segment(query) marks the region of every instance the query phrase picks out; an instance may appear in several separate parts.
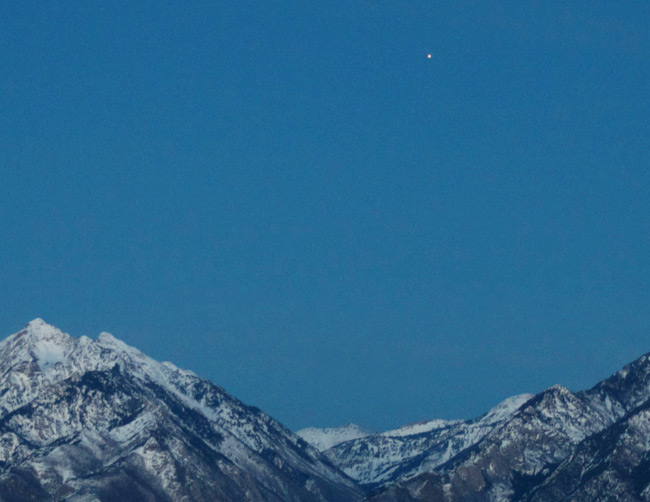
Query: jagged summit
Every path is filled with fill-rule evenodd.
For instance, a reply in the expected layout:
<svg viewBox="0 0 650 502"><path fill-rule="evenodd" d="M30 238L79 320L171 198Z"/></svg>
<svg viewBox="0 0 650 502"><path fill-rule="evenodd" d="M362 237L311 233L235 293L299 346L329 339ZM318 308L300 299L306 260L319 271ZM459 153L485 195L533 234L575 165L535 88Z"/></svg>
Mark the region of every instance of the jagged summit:
<svg viewBox="0 0 650 502"><path fill-rule="evenodd" d="M31 321L21 330L11 335L0 341L0 345L10 342L15 339L23 339L27 340L31 343L37 343L44 340L61 344L65 344L70 340L78 340L87 339L92 340L86 336L74 337L42 319L37 317ZM106 345L113 345L117 346L121 345L130 349L135 350L122 342L111 334L106 332L102 332L98 336L96 341L101 342Z"/></svg>
<svg viewBox="0 0 650 502"><path fill-rule="evenodd" d="M0 355L0 366L7 367L19 363L35 365L52 381L68 378L72 375L86 372L110 369L116 364L127 369L143 380L150 379L162 384L169 379L171 373L193 374L182 370L169 363L159 363L135 348L123 342L108 332L101 332L94 340L86 336L73 337L38 317L27 324L24 329L11 335L0 343L0 347L5 356Z"/></svg>
<svg viewBox="0 0 650 502"><path fill-rule="evenodd" d="M57 328L47 323L41 318L37 317L28 323L25 328L28 331L34 332L39 331L59 331Z"/></svg>
<svg viewBox="0 0 650 502"><path fill-rule="evenodd" d="M70 502L151 500L240 501L278 502L283 501L359 501L362 495L356 486L322 456L279 423L259 410L245 405L219 387L169 363L159 363L107 333L101 333L95 341L87 337L75 338L36 318L22 330L0 342L0 500L66 500Z"/></svg>
<svg viewBox="0 0 650 502"><path fill-rule="evenodd" d="M23 364L36 364L42 371L66 360L72 349L74 342L71 337L53 326L46 323L38 317L26 325L24 329L8 337L0 342L0 374L5 372L12 366Z"/></svg>
<svg viewBox="0 0 650 502"><path fill-rule="evenodd" d="M22 340L26 343L34 344L41 340L55 341L61 343L71 337L57 328L47 323L40 318L36 318L28 323L22 330L6 338L0 342L0 346L18 340Z"/></svg>

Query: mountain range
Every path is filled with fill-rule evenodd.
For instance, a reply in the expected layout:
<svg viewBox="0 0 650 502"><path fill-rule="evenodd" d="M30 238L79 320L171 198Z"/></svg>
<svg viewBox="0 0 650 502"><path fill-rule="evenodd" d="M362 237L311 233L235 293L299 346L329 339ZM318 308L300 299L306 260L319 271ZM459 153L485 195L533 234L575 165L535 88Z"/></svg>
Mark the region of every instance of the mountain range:
<svg viewBox="0 0 650 502"><path fill-rule="evenodd" d="M467 420L427 420L377 434L355 425L325 429L309 428L294 433L257 408L245 405L218 386L168 362L160 363L104 332L95 339L72 337L36 318L23 329L0 342L0 502L33 501L109 502L116 501L233 501L405 502L424 501L650 501L650 358L645 355L587 391L574 392L557 385L536 395L525 394L509 398L478 418Z"/></svg>

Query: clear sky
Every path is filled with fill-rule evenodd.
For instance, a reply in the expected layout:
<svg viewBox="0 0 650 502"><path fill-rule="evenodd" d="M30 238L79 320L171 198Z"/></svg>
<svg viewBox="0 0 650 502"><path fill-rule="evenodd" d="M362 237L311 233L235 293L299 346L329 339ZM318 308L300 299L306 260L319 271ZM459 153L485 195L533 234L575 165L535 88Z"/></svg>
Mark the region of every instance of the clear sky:
<svg viewBox="0 0 650 502"><path fill-rule="evenodd" d="M379 430L426 418L464 418L478 415L507 396L560 383L577 390L589 386L650 349L650 5L646 2L343 0L33 2L0 0L0 328L4 337L38 316L76 336L109 332L160 360L170 360L218 383L247 403L260 407L292 428L356 423Z"/></svg>

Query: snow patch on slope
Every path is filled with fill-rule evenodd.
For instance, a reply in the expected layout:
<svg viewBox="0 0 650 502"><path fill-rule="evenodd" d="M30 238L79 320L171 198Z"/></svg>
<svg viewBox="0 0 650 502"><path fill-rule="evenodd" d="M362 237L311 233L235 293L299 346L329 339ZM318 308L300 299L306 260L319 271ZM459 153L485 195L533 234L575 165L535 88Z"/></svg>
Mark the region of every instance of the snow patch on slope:
<svg viewBox="0 0 650 502"><path fill-rule="evenodd" d="M54 341L50 340L39 340L34 346L32 350L42 371L44 371L48 368L58 363L64 363L67 359L65 354L64 347L61 346Z"/></svg>

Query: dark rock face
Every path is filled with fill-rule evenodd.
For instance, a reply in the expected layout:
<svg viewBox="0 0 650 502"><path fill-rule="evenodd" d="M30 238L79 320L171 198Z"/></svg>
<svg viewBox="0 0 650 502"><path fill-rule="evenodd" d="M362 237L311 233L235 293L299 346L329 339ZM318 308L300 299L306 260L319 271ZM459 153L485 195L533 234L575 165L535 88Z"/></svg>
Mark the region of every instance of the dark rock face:
<svg viewBox="0 0 650 502"><path fill-rule="evenodd" d="M246 406L216 386L168 363L158 363L106 334L93 341L86 338L74 339L37 319L25 329L0 343L0 501L174 501L358 501L363 496L353 482L335 468L318 452L263 412Z"/></svg>

